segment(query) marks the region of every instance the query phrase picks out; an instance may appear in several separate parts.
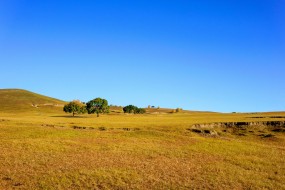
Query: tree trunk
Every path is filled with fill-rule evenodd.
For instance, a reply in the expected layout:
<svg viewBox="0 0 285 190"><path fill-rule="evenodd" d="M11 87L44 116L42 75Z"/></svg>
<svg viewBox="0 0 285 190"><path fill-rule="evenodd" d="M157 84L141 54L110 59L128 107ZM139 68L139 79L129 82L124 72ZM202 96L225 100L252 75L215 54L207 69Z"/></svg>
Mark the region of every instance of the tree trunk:
<svg viewBox="0 0 285 190"><path fill-rule="evenodd" d="M97 111L97 117L99 117L99 113Z"/></svg>
<svg viewBox="0 0 285 190"><path fill-rule="evenodd" d="M73 111L73 118L75 114Z"/></svg>

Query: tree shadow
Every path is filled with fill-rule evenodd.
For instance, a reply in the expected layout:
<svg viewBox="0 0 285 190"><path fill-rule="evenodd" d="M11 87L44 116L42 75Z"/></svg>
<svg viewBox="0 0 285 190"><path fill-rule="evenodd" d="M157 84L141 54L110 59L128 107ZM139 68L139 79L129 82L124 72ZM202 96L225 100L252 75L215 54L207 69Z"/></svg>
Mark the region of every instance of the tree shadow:
<svg viewBox="0 0 285 190"><path fill-rule="evenodd" d="M61 115L57 115L55 116L51 116L49 117L62 118L89 118L86 116L71 116L73 115L67 116Z"/></svg>

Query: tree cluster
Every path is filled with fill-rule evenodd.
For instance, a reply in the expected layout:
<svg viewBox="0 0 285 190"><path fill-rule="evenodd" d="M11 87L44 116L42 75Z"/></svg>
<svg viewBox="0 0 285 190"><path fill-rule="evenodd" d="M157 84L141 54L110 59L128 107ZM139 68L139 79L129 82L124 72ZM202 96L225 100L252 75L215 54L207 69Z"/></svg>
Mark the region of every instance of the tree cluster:
<svg viewBox="0 0 285 190"><path fill-rule="evenodd" d="M147 111L145 109L136 107L137 106L131 105L127 105L129 106L125 106L123 109L124 113L130 113L139 114L143 114Z"/></svg>
<svg viewBox="0 0 285 190"><path fill-rule="evenodd" d="M77 100L70 102L63 107L63 111L64 111L67 113L72 113L74 117L75 114L83 114L87 112L89 114L91 114L96 113L98 118L100 113L109 113L109 110L108 101L104 99L100 98L96 98L92 100L91 100L85 104Z"/></svg>
<svg viewBox="0 0 285 190"><path fill-rule="evenodd" d="M97 117L99 117L99 114L109 113L109 110L110 106L108 105L108 101L105 99L99 98L95 98L95 99L88 101L90 102L84 103L78 100L75 100L70 102L63 107L63 111L67 113L72 113L74 117L75 115L76 114L83 114L87 112L89 114L97 114ZM138 108L137 106L132 105L128 105L123 108L124 113L142 114L146 113L146 110L142 108Z"/></svg>

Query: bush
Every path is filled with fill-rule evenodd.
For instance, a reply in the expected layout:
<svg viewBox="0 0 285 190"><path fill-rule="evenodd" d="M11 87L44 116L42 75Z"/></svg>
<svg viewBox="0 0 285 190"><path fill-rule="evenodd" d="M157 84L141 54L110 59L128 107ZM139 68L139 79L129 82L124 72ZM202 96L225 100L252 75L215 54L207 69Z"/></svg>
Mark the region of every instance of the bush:
<svg viewBox="0 0 285 190"><path fill-rule="evenodd" d="M102 127L97 128L101 131L103 131L107 130L107 128L102 126Z"/></svg>
<svg viewBox="0 0 285 190"><path fill-rule="evenodd" d="M134 114L142 114L146 113L146 110L142 108L137 108L134 110Z"/></svg>

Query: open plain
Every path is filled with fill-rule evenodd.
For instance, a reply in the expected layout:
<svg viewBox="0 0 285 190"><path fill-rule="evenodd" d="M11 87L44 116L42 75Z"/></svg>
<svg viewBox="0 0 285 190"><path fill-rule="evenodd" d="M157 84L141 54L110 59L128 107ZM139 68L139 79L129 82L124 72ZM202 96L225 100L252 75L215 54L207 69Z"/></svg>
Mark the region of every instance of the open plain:
<svg viewBox="0 0 285 190"><path fill-rule="evenodd" d="M172 113L172 109L154 108L147 109L147 113L141 115L123 114L120 107L111 107L111 113L98 116L85 114L74 116L64 113L61 106L64 102L21 90L1 90L0 131L0 189L285 189L285 141L284 128L285 112L257 113L223 113L182 111L178 113ZM262 124L269 121L274 121L270 127ZM234 125L225 126L226 122Z"/></svg>

